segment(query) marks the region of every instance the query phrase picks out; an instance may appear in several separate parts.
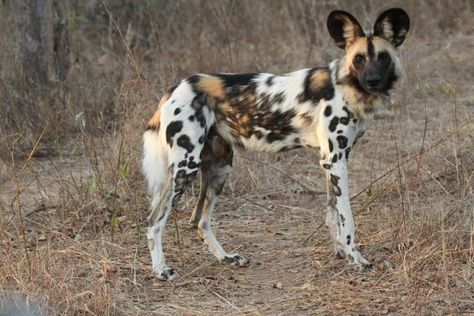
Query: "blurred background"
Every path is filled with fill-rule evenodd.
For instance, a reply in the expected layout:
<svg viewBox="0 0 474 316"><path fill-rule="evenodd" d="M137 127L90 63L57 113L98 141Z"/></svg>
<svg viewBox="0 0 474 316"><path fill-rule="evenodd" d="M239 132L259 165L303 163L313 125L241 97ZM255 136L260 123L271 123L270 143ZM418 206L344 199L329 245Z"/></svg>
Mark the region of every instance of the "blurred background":
<svg viewBox="0 0 474 316"><path fill-rule="evenodd" d="M473 262L473 223L474 77L474 2L470 0L373 1L269 0L243 1L230 0L6 0L0 1L0 202L0 292L16 297L26 295L40 301L45 313L72 314L189 313L221 312L314 313L421 313L474 311ZM265 72L284 73L306 67L323 66L344 54L332 41L326 29L326 18L334 8L351 12L368 31L379 13L390 7L402 7L411 18L411 30L399 50L407 75L394 93L393 117L375 122L351 157L351 187L359 241L377 267L371 275L354 274L342 261L324 261L331 256L331 244L323 227L303 247L302 243L324 220L324 177L319 168L317 151L299 150L272 156L255 153L236 154L235 171L224 192L220 210L216 213L218 236L229 249L245 245L238 251L255 261L250 269L234 271L216 265L186 226L198 187L194 184L169 222L165 253L184 276L174 288L168 284L153 284L144 234L148 203L140 169L142 132L164 90L181 79L198 72Z"/></svg>

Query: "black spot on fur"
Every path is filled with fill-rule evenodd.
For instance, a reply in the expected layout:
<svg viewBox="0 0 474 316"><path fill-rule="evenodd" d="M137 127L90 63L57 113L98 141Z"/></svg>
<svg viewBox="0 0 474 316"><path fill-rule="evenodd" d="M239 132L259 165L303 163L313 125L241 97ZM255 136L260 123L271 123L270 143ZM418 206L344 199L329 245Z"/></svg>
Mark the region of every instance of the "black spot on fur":
<svg viewBox="0 0 474 316"><path fill-rule="evenodd" d="M174 115L178 115L181 111L181 109L180 108L176 108L174 112Z"/></svg>
<svg viewBox="0 0 474 316"><path fill-rule="evenodd" d="M161 221L164 217L166 215L167 207L164 207L163 210L160 215L158 219L158 221ZM159 230L159 225L158 228Z"/></svg>
<svg viewBox="0 0 474 316"><path fill-rule="evenodd" d="M280 104L284 102L285 100L285 94L282 92L278 92L280 93L275 94L272 99L272 103L278 103Z"/></svg>
<svg viewBox="0 0 474 316"><path fill-rule="evenodd" d="M340 215L340 220L342 224L343 228L345 225L345 217L342 215Z"/></svg>
<svg viewBox="0 0 474 316"><path fill-rule="evenodd" d="M193 116L192 114L191 117L190 115L188 119L190 120L188 121L194 122L195 118L194 114Z"/></svg>
<svg viewBox="0 0 474 316"><path fill-rule="evenodd" d="M331 164L326 164L326 163L322 165L323 168L328 170L331 169L332 164L331 166Z"/></svg>
<svg viewBox="0 0 474 316"><path fill-rule="evenodd" d="M358 120L355 118L353 120L354 125L355 124L356 124Z"/></svg>
<svg viewBox="0 0 474 316"><path fill-rule="evenodd" d="M191 103L191 107L195 110L197 111L202 110L202 108L206 103L207 99L206 94L202 93L203 92L198 92Z"/></svg>
<svg viewBox="0 0 474 316"><path fill-rule="evenodd" d="M338 156L339 155L335 154L332 159L331 161L332 163L336 163L337 162Z"/></svg>
<svg viewBox="0 0 474 316"><path fill-rule="evenodd" d="M331 140L332 139L328 139L328 140L329 151L332 152L333 150L333 144Z"/></svg>
<svg viewBox="0 0 474 316"><path fill-rule="evenodd" d="M340 119L340 123L344 125L348 125L349 123L349 118L347 117L341 117Z"/></svg>
<svg viewBox="0 0 474 316"><path fill-rule="evenodd" d="M347 240L347 245L350 245L351 241L351 236L349 235L346 236Z"/></svg>
<svg viewBox="0 0 474 316"><path fill-rule="evenodd" d="M339 176L332 174L330 175L331 183L334 185L338 185L338 182L340 178Z"/></svg>
<svg viewBox="0 0 474 316"><path fill-rule="evenodd" d="M167 92L171 95L178 86L179 85L174 85L168 89Z"/></svg>
<svg viewBox="0 0 474 316"><path fill-rule="evenodd" d="M339 119L336 115L335 117L331 119L329 126L329 130L332 132L334 132L336 130L337 126L339 123Z"/></svg>
<svg viewBox="0 0 474 316"><path fill-rule="evenodd" d="M197 120L200 124L201 127L204 127L206 125L206 121L205 116L204 116L202 107L196 111L195 116Z"/></svg>
<svg viewBox="0 0 474 316"><path fill-rule="evenodd" d="M331 76L330 72L328 68L313 68L309 70L305 79L303 92L298 96L298 101L301 103L311 100L314 104L318 104L320 100L324 99L326 100L330 100L334 98L334 87L331 81ZM312 77L315 72L329 72L328 80L315 88L312 82L313 78Z"/></svg>
<svg viewBox="0 0 474 316"><path fill-rule="evenodd" d="M189 159L191 161L195 160L194 159L194 156L190 156Z"/></svg>
<svg viewBox="0 0 474 316"><path fill-rule="evenodd" d="M269 113L267 118L265 118L265 124L259 125L267 129L272 130L271 131L266 138L268 142L280 141L285 139L289 135L295 132L295 128L291 125L293 117L295 116L295 111L291 110L285 112L277 111Z"/></svg>
<svg viewBox="0 0 474 316"><path fill-rule="evenodd" d="M186 149L188 153L190 153L194 150L194 146L191 142L190 138L186 135L181 135L177 140L177 145Z"/></svg>
<svg viewBox="0 0 474 316"><path fill-rule="evenodd" d="M337 196L341 196L341 190L337 185L333 185L332 188L333 193Z"/></svg>
<svg viewBox="0 0 474 316"><path fill-rule="evenodd" d="M325 116L327 117L331 116L332 112L332 110L331 106L327 105L329 106L326 106L324 113Z"/></svg>
<svg viewBox="0 0 474 316"><path fill-rule="evenodd" d="M339 161L341 159L343 154L342 153L341 151L338 155L338 157Z"/></svg>
<svg viewBox="0 0 474 316"><path fill-rule="evenodd" d="M198 168L199 164L195 163L194 161L190 161L188 164L188 168L191 169L193 169Z"/></svg>
<svg viewBox="0 0 474 316"><path fill-rule="evenodd" d="M263 137L263 133L259 131L254 131L253 134L254 135L258 138L256 139L261 139Z"/></svg>
<svg viewBox="0 0 474 316"><path fill-rule="evenodd" d="M240 86L248 85L260 74L256 73L242 73L238 74L212 74L220 78L223 82L225 87Z"/></svg>
<svg viewBox="0 0 474 316"><path fill-rule="evenodd" d="M183 160L179 162L178 167L178 168L182 168L187 166L187 161L185 160Z"/></svg>
<svg viewBox="0 0 474 316"><path fill-rule="evenodd" d="M200 79L200 75L194 75L190 76L186 81L193 87L194 92L198 92L197 88L196 90L196 85L199 81Z"/></svg>
<svg viewBox="0 0 474 316"><path fill-rule="evenodd" d="M275 76L271 76L267 78L265 82L267 86L271 86L273 85L273 81Z"/></svg>
<svg viewBox="0 0 474 316"><path fill-rule="evenodd" d="M349 158L349 156L351 149L350 147L346 149L345 152L345 157L347 161Z"/></svg>
<svg viewBox="0 0 474 316"><path fill-rule="evenodd" d="M342 134L343 132L343 130L338 130L337 132L338 134Z"/></svg>
<svg viewBox="0 0 474 316"><path fill-rule="evenodd" d="M173 137L182 130L183 126L183 122L181 121L172 121L168 126L166 130L166 139L171 148L173 144Z"/></svg>
<svg viewBox="0 0 474 316"><path fill-rule="evenodd" d="M204 137L202 136L200 136L198 140L199 143L202 144L204 143Z"/></svg>
<svg viewBox="0 0 474 316"><path fill-rule="evenodd" d="M347 113L347 117L350 119L354 117L354 113L353 115L352 111L349 110L348 107L344 106L343 107L342 109Z"/></svg>
<svg viewBox="0 0 474 316"><path fill-rule="evenodd" d="M186 171L183 169L182 169L178 171L176 175L176 178L182 178L186 176Z"/></svg>
<svg viewBox="0 0 474 316"><path fill-rule="evenodd" d="M177 173L174 180L175 184L175 188L174 190L175 194L173 197L172 202L172 206L175 206L183 192L186 187L187 186L192 182L197 174L197 170L194 171L188 174L187 175L186 170L182 169L177 172Z"/></svg>
<svg viewBox="0 0 474 316"><path fill-rule="evenodd" d="M272 132L270 132L267 136L266 138L269 143L275 142L276 141L280 141L285 139L285 136L282 135L278 133Z"/></svg>
<svg viewBox="0 0 474 316"><path fill-rule="evenodd" d="M347 145L348 141L347 137L340 135L336 137L336 139L338 143L340 149L344 149Z"/></svg>

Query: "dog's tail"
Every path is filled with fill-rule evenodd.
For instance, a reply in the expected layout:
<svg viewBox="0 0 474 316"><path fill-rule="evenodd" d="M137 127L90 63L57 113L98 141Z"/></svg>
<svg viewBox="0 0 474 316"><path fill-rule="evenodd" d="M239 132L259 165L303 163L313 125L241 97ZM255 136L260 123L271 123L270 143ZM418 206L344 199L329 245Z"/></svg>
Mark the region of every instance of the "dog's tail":
<svg viewBox="0 0 474 316"><path fill-rule="evenodd" d="M149 122L148 127L143 136L143 150L144 154L142 164L144 174L147 181L149 193L152 199L151 203L152 211L156 208L159 202L164 183L166 183L170 177L168 165L168 160L166 138L162 130L160 132L160 114L162 106L169 98L170 94L166 93L161 99L153 116Z"/></svg>

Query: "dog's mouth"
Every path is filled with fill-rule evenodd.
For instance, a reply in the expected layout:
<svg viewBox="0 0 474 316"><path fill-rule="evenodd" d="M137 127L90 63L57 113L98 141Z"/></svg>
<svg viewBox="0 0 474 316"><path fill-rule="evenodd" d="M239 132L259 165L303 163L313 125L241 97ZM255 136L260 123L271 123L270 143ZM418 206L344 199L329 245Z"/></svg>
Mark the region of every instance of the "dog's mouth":
<svg viewBox="0 0 474 316"><path fill-rule="evenodd" d="M383 89L384 85L380 84L375 86L371 86L367 85L363 84L365 85L361 85L364 90L369 94L375 94L383 92Z"/></svg>

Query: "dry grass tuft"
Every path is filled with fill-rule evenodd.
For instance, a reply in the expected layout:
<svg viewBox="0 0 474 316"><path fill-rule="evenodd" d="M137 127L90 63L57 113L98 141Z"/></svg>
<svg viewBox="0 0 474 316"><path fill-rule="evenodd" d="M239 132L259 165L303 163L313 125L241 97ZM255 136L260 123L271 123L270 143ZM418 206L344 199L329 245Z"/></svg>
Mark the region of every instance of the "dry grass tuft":
<svg viewBox="0 0 474 316"><path fill-rule="evenodd" d="M0 191L0 315L14 308L30 308L31 314L93 314L97 315L202 314L451 314L474 313L474 202L473 190L474 162L473 87L473 14L471 2L405 1L338 2L338 6L315 1L203 1L143 2L117 1L104 4L94 0L80 2L66 1L72 65L65 80L39 92L26 84L20 64L3 62L0 71L1 114ZM162 92L180 78L198 71L263 71L284 72L315 64L323 64L340 55L323 27L328 12L336 7L351 11L367 26L382 9L392 6L404 7L413 19L413 28L401 51L408 77L395 95L394 118L376 121L355 149L350 161L352 199L360 248L376 266L370 273L360 273L332 257L330 239L323 224L325 212L324 179L317 162L318 152L309 150L294 151L275 156L253 153L237 153L234 172L218 205L214 228L225 249L238 251L251 260L248 268L236 269L218 265L187 225L198 189L197 183L185 194L169 222L164 248L171 266L178 267L181 277L174 283L161 283L152 278L144 233L149 208L140 169L141 133ZM20 48L17 39L24 35L12 27L24 19L11 4L1 4L1 61L13 60Z"/></svg>

